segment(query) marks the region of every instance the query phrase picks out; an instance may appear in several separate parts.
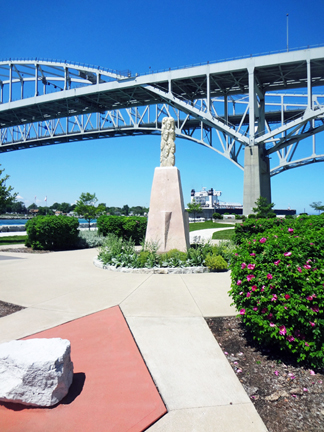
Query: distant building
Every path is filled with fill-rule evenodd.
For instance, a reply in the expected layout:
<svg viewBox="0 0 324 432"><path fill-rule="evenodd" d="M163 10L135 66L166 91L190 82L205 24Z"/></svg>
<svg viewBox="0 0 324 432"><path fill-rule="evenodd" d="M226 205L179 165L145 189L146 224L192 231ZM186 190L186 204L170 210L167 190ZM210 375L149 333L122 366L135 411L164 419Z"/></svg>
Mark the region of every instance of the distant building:
<svg viewBox="0 0 324 432"><path fill-rule="evenodd" d="M207 191L206 188L202 188L202 190L198 192L196 192L193 188L191 191L191 202L195 201L195 203L200 204L202 208L216 208L216 207L219 203L218 199L221 195L221 191L217 191L212 188L211 189Z"/></svg>

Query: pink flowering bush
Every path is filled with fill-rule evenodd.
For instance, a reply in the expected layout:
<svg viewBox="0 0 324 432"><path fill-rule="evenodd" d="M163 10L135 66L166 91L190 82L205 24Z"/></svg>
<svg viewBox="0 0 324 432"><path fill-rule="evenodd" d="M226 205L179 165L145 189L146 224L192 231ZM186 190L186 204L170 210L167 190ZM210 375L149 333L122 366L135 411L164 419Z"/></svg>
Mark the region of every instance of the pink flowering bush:
<svg viewBox="0 0 324 432"><path fill-rule="evenodd" d="M311 216L280 222L273 220L262 220L254 221L254 228L248 220L244 223L231 262L232 280L230 294L238 311L245 311L240 313L242 321L251 332L256 340L264 345L274 346L291 353L296 356L298 360L309 364L313 367L324 367L324 216ZM255 227L259 230L260 225L266 227L263 231L255 232ZM247 222L249 227L244 227Z"/></svg>

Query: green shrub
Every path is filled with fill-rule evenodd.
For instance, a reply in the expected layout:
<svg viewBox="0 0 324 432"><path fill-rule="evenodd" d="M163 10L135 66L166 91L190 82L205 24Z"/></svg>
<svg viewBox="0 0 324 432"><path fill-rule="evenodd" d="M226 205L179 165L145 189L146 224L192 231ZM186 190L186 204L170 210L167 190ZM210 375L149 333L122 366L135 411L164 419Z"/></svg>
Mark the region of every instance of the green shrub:
<svg viewBox="0 0 324 432"><path fill-rule="evenodd" d="M222 256L218 255L214 255L208 254L205 261L206 266L208 267L210 271L223 271L227 269L228 265L227 263Z"/></svg>
<svg viewBox="0 0 324 432"><path fill-rule="evenodd" d="M251 331L256 341L265 345L278 347L295 355L298 361L306 362L314 367L323 367L324 355L324 238L324 222L323 218L313 216L278 222L267 220L259 220L261 226L273 223L272 227L266 229L262 232L252 233L248 231L244 233L231 261L232 281L230 293L246 327ZM255 225L250 229L261 229Z"/></svg>
<svg viewBox="0 0 324 432"><path fill-rule="evenodd" d="M97 231L90 231L86 230L88 231L79 231L79 234L77 247L81 249L82 248L92 248L100 246L102 246L104 242L105 238L101 235L98 234Z"/></svg>
<svg viewBox="0 0 324 432"><path fill-rule="evenodd" d="M212 218L215 219L223 219L223 216L219 213L215 212L214 214L213 212Z"/></svg>
<svg viewBox="0 0 324 432"><path fill-rule="evenodd" d="M147 218L143 217L133 217L115 216L111 216L101 215L97 221L98 233L105 236L108 234L113 234L118 237L128 239L132 238L135 242L138 246L144 238L146 230L147 222Z"/></svg>
<svg viewBox="0 0 324 432"><path fill-rule="evenodd" d="M246 220L246 216L244 215L241 216L242 221L245 221Z"/></svg>
<svg viewBox="0 0 324 432"><path fill-rule="evenodd" d="M256 215L254 214L249 214L248 217L250 219L255 219L256 217Z"/></svg>
<svg viewBox="0 0 324 432"><path fill-rule="evenodd" d="M238 214L235 214L235 219L237 220L241 220L242 219L242 215Z"/></svg>
<svg viewBox="0 0 324 432"><path fill-rule="evenodd" d="M285 219L294 219L294 216L292 215L287 215L286 214Z"/></svg>
<svg viewBox="0 0 324 432"><path fill-rule="evenodd" d="M33 249L52 250L67 250L77 247L78 239L78 229L79 223L77 218L64 216L38 216L30 220L26 223L27 239L25 243L27 247L32 247Z"/></svg>

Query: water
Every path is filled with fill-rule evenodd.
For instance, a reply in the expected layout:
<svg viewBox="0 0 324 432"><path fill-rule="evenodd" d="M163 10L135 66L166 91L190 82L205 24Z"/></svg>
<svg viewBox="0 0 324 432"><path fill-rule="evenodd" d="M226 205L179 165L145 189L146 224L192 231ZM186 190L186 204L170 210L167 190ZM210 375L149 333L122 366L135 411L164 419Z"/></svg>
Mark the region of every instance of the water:
<svg viewBox="0 0 324 432"><path fill-rule="evenodd" d="M0 226L3 225L25 225L28 220L29 219L0 219ZM79 219L79 223L86 223L88 222L84 219ZM93 223L97 221L96 219L90 221Z"/></svg>

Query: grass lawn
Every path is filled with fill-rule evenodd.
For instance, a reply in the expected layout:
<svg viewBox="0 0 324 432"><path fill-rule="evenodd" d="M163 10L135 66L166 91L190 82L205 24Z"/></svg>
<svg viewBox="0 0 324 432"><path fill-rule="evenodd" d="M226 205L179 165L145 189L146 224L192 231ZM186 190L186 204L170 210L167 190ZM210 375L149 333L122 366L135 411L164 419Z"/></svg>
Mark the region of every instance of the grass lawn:
<svg viewBox="0 0 324 432"><path fill-rule="evenodd" d="M230 230L219 231L214 233L213 234L212 239L223 240L230 240L234 234L235 232L236 231L232 229Z"/></svg>
<svg viewBox="0 0 324 432"><path fill-rule="evenodd" d="M0 245L5 245L20 244L24 244L26 239L27 239L27 236L22 236L12 235L14 236L10 236L0 237Z"/></svg>
<svg viewBox="0 0 324 432"><path fill-rule="evenodd" d="M219 228L232 227L235 225L233 224L219 223L215 223L211 221L205 221L207 222L202 222L190 223L189 226L189 230L190 232L198 230L208 229L215 228Z"/></svg>

